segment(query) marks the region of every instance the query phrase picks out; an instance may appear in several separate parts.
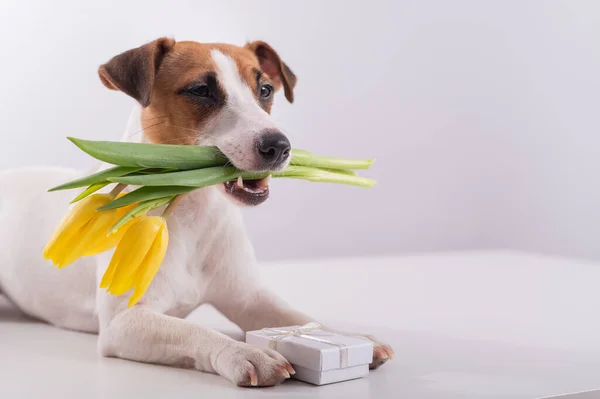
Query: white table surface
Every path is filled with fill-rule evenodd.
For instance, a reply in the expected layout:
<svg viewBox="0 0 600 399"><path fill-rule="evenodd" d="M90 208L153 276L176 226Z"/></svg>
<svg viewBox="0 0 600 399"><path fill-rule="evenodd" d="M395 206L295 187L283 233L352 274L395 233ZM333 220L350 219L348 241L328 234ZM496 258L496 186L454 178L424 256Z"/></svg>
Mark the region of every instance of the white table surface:
<svg viewBox="0 0 600 399"><path fill-rule="evenodd" d="M62 330L25 319L0 300L0 398L152 398L177 397L228 398L329 398L333 397L430 399L495 398L537 398L600 389L600 264L505 251L466 252L382 258L356 258L344 260L282 262L264 265L262 273L264 281L293 305L329 324L373 333L394 347L398 357L363 379L320 387L290 380L277 387L256 389L238 388L218 376L187 370L99 357L96 351L96 336ZM238 329L208 306L190 315L191 321L216 328L237 337L243 337ZM600 392L567 397L600 398Z"/></svg>

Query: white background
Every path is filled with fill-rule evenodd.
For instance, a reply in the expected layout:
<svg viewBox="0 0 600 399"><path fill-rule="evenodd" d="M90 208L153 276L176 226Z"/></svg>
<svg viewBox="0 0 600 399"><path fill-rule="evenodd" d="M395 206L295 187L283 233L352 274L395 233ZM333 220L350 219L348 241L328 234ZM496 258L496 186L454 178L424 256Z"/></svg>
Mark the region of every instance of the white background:
<svg viewBox="0 0 600 399"><path fill-rule="evenodd" d="M219 41L240 44L257 38L269 42L299 77L295 105L288 105L280 94L273 115L290 134L294 146L329 155L379 158L369 175L379 180L372 190L280 180L273 185L271 199L259 208L246 211L248 226L260 259L379 254L473 248L515 248L600 259L600 183L597 176L600 164L600 3L593 1L324 1L102 1L0 1L0 167L49 164L88 168L92 163L63 138L68 135L93 139L120 140L133 102L123 94L105 90L96 75L97 66L118 53L166 34L178 40Z"/></svg>

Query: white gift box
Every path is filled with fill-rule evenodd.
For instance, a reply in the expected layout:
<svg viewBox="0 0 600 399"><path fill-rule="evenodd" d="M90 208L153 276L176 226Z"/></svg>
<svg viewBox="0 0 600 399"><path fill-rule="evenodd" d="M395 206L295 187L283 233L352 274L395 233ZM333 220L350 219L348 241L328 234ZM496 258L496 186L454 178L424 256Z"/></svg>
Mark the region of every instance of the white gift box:
<svg viewBox="0 0 600 399"><path fill-rule="evenodd" d="M373 343L366 338L337 334L322 330L317 323L310 323L303 326L293 326L277 328L269 328L246 332L246 342L257 347L273 349L282 354L292 365L296 372L293 378L317 385L321 385L359 378L367 375L373 354Z"/></svg>

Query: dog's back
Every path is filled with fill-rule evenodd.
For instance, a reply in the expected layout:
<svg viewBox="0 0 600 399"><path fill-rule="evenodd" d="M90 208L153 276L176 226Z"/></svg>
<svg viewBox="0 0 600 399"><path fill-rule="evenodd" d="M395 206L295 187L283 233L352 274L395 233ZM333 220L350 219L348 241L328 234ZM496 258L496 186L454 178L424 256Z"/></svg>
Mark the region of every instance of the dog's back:
<svg viewBox="0 0 600 399"><path fill-rule="evenodd" d="M0 239L3 249L0 253L0 285L4 294L22 310L29 315L63 327L86 331L97 331L98 324L94 315L95 301L95 265L91 260L84 258L65 270L59 271L43 258L42 254L45 243L66 212L73 192L59 192L48 194L46 189L75 178L82 173L71 169L51 167L6 170L0 172L0 224L2 228Z"/></svg>

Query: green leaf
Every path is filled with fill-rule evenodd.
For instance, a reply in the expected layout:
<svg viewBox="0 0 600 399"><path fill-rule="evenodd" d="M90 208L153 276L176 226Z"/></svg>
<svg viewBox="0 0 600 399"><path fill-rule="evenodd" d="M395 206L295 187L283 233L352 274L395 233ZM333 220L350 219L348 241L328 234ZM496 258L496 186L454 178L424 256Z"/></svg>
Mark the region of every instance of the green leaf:
<svg viewBox="0 0 600 399"><path fill-rule="evenodd" d="M155 168L172 168L184 170L203 168L226 164L229 160L215 147L209 147L178 145L96 141L90 141L69 137L69 139L82 150L93 157L102 161L116 165L128 167Z"/></svg>
<svg viewBox="0 0 600 399"><path fill-rule="evenodd" d="M216 167L191 170L150 175L126 176L111 178L110 181L126 184L144 186L180 186L201 187L213 185L236 179L241 172L233 167L225 167L220 166Z"/></svg>
<svg viewBox="0 0 600 399"><path fill-rule="evenodd" d="M290 166L284 170L285 171L272 173L272 177L279 177L303 179L315 182L322 182L344 184L367 188L372 187L376 182L375 180L368 178L353 175L344 173L340 173L329 170L299 166ZM241 175L246 178L246 172Z"/></svg>
<svg viewBox="0 0 600 399"><path fill-rule="evenodd" d="M149 186L139 188L116 199L98 209L100 211L118 208L140 202L162 198L164 197L187 193L197 188L193 187L170 186L158 187L153 187Z"/></svg>
<svg viewBox="0 0 600 399"><path fill-rule="evenodd" d="M123 176L135 172L139 171L143 168L137 167L129 167L115 166L100 172L69 182L63 184L52 188L47 191L54 191L71 189L83 187L105 182L106 182L108 177L114 177Z"/></svg>
<svg viewBox="0 0 600 399"><path fill-rule="evenodd" d="M337 183L365 187L371 187L375 184L374 180L358 176L351 172L293 165L280 172L250 172L240 171L232 167L216 167L185 171L149 175L127 176L109 178L113 182L150 187L155 186L161 187L170 186L186 186L198 188L235 180L240 176L246 179L258 179L263 178L270 174L274 177L296 178L318 182L324 182Z"/></svg>
<svg viewBox="0 0 600 399"><path fill-rule="evenodd" d="M109 184L110 184L110 182L106 182L104 183L99 183L91 185L71 201L70 204L72 204L81 200L85 198Z"/></svg>
<svg viewBox="0 0 600 399"><path fill-rule="evenodd" d="M339 169L323 168L319 168L319 169L330 172L335 173L339 173L348 175L353 176L357 176L356 172L352 170L348 169Z"/></svg>
<svg viewBox="0 0 600 399"><path fill-rule="evenodd" d="M169 196L146 201L141 203L126 214L116 222L114 226L112 226L108 234L110 235L115 232L126 223L138 216L145 214L151 210L167 204L173 200L176 196Z"/></svg>
<svg viewBox="0 0 600 399"><path fill-rule="evenodd" d="M337 158L317 155L305 150L297 149L292 149L292 157L289 165L331 169L369 169L372 164L374 163L375 159L357 159Z"/></svg>

